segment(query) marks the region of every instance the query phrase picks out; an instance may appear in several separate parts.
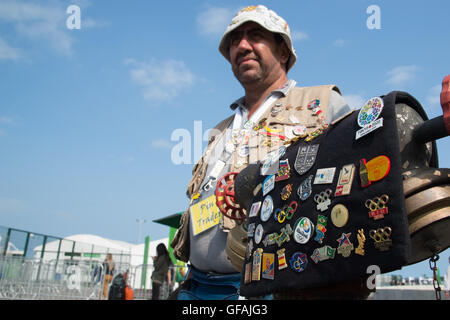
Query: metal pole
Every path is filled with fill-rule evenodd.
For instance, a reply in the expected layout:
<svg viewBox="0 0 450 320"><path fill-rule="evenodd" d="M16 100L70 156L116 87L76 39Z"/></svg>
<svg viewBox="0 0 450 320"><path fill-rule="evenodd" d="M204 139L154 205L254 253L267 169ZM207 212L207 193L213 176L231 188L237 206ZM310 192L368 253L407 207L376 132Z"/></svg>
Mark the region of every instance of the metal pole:
<svg viewBox="0 0 450 320"><path fill-rule="evenodd" d="M6 256L9 242L10 237L11 233L11 228L8 228L8 231L6 236L4 248L3 253L4 256Z"/></svg>

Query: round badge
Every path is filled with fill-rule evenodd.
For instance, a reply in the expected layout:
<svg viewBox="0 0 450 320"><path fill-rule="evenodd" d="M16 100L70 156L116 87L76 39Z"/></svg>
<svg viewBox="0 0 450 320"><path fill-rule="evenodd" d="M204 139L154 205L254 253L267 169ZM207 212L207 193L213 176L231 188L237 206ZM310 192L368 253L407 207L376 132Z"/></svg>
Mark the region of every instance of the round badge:
<svg viewBox="0 0 450 320"><path fill-rule="evenodd" d="M307 130L306 126L300 125L299 126L295 126L292 130L292 133L296 136L304 137L307 134L306 131Z"/></svg>
<svg viewBox="0 0 450 320"><path fill-rule="evenodd" d="M267 196L266 196L262 204L261 209L260 217L263 222L269 221L268 220L272 214L274 205L273 204L273 200L271 196L269 195Z"/></svg>
<svg viewBox="0 0 450 320"><path fill-rule="evenodd" d="M331 216L332 223L337 227L341 227L345 226L348 220L349 213L347 208L343 205L341 204L337 204L332 208L330 216Z"/></svg>
<svg viewBox="0 0 450 320"><path fill-rule="evenodd" d="M248 156L249 152L249 148L246 144L245 146L241 146L238 150L238 154L240 157L244 157Z"/></svg>
<svg viewBox="0 0 450 320"><path fill-rule="evenodd" d="M368 172L368 179L373 182L378 181L386 177L390 170L390 159L386 156L383 155L375 157L366 163L366 167Z"/></svg>
<svg viewBox="0 0 450 320"><path fill-rule="evenodd" d="M297 272L301 272L305 270L307 265L307 256L305 253L299 252L295 252L289 261L292 269Z"/></svg>
<svg viewBox="0 0 450 320"><path fill-rule="evenodd" d="M384 106L384 104L383 100L379 97L376 97L369 99L360 110L358 115L357 122L360 127L363 127L371 123L377 119L381 113Z"/></svg>
<svg viewBox="0 0 450 320"><path fill-rule="evenodd" d="M263 231L263 226L260 224L256 227L254 235L254 240L256 244L259 244L261 242L264 230Z"/></svg>
<svg viewBox="0 0 450 320"><path fill-rule="evenodd" d="M303 217L298 219L294 225L294 233L293 235L294 239L297 243L304 244L308 242L314 230L314 226L310 220L306 217Z"/></svg>

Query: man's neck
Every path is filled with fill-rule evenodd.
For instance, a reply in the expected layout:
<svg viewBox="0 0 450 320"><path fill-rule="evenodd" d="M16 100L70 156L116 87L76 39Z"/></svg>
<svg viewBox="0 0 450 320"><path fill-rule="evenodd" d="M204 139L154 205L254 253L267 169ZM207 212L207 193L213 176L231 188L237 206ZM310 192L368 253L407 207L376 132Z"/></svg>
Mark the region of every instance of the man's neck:
<svg viewBox="0 0 450 320"><path fill-rule="evenodd" d="M259 108L264 101L267 96L274 90L278 89L284 86L288 80L286 75L278 79L270 85L266 85L260 84L253 86L247 86L245 89L245 106L249 113L248 115L249 119L253 113Z"/></svg>

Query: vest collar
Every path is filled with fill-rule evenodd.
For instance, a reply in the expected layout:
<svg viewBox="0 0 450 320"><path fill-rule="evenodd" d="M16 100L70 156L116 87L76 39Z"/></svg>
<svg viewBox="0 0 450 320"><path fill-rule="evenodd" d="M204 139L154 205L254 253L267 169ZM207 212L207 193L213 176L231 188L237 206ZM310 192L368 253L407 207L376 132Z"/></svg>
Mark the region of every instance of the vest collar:
<svg viewBox="0 0 450 320"><path fill-rule="evenodd" d="M266 98L270 97L273 93L281 93L281 96L286 96L292 88L296 86L296 81L291 79L287 79L289 80L280 88L273 90ZM234 110L239 107L244 110L246 111L246 109L244 105L245 97L246 96L244 96L233 102L230 106L231 109Z"/></svg>

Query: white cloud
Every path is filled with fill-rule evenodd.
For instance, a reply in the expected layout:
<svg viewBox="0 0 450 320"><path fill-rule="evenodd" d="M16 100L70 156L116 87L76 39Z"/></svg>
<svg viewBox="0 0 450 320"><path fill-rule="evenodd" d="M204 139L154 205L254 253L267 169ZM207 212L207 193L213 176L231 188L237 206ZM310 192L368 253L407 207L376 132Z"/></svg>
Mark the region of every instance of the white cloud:
<svg viewBox="0 0 450 320"><path fill-rule="evenodd" d="M345 43L345 40L341 39L335 39L337 40L333 41L333 46L341 48L344 47Z"/></svg>
<svg viewBox="0 0 450 320"><path fill-rule="evenodd" d="M50 5L45 5L22 1L9 1L8 0L0 2L0 20L13 25L14 29L18 35L32 40L43 41L60 53L67 55L72 54L72 46L73 40L67 31L65 21L67 17L65 10L61 5L54 2Z"/></svg>
<svg viewBox="0 0 450 320"><path fill-rule="evenodd" d="M144 99L154 102L160 102L170 100L174 98L180 94L180 92L189 88L193 85L196 79L195 75L186 67L183 61L171 60L159 61L153 60L150 62L139 62L133 59L127 59L124 64L131 66L130 74L131 80L144 89L143 90Z"/></svg>
<svg viewBox="0 0 450 320"><path fill-rule="evenodd" d="M415 65L408 65L406 66L399 66L394 68L388 72L386 73L389 77L387 81L386 82L391 85L398 86L402 86L416 78L416 74L419 69L419 67Z"/></svg>
<svg viewBox="0 0 450 320"><path fill-rule="evenodd" d="M42 1L36 2L20 0L2 0L0 3L0 21L12 27L16 35L20 38L34 41L45 44L57 52L61 54L70 56L73 52L73 46L74 40L71 33L72 31L66 28L66 21L69 16L66 12L68 4L55 1ZM89 17L85 17L83 11L84 7L81 7L81 29L108 25L104 22L98 22ZM3 42L3 47L9 57L18 57L17 51L8 50ZM0 41L0 59L2 56L2 44ZM87 6L89 2L80 1Z"/></svg>
<svg viewBox="0 0 450 320"><path fill-rule="evenodd" d="M8 60L17 60L20 56L18 49L13 48L8 45L1 37L0 39L0 61L1 59Z"/></svg>
<svg viewBox="0 0 450 320"><path fill-rule="evenodd" d="M347 103L351 108L355 110L359 109L363 106L366 101L366 99L362 96L358 94L349 94L343 96Z"/></svg>
<svg viewBox="0 0 450 320"><path fill-rule="evenodd" d="M0 123L12 123L13 120L11 119L13 118L2 116L0 116Z"/></svg>
<svg viewBox="0 0 450 320"><path fill-rule="evenodd" d="M197 27L200 33L201 34L209 36L220 36L225 32L226 28L237 11L232 10L227 8L214 7L210 6L204 11L200 12L196 19Z"/></svg>
<svg viewBox="0 0 450 320"><path fill-rule="evenodd" d="M156 149L171 149L172 147L172 145L170 141L163 139L156 139L151 142L151 146Z"/></svg>
<svg viewBox="0 0 450 320"><path fill-rule="evenodd" d="M291 30L291 38L293 42L298 41L300 41L305 40L309 38L309 35L306 33L302 31L296 30Z"/></svg>

